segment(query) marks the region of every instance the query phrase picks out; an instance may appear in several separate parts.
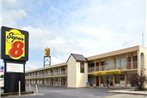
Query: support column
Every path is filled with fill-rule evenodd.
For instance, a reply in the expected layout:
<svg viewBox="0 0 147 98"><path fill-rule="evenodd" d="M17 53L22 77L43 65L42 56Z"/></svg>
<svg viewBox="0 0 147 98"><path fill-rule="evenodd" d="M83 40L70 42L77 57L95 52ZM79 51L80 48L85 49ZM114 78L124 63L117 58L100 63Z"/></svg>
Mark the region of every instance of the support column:
<svg viewBox="0 0 147 98"><path fill-rule="evenodd" d="M37 79L35 79L35 84L37 84Z"/></svg>
<svg viewBox="0 0 147 98"><path fill-rule="evenodd" d="M115 75L113 75L113 86L115 86Z"/></svg>
<svg viewBox="0 0 147 98"><path fill-rule="evenodd" d="M115 69L118 69L118 66L116 64L116 57L113 57Z"/></svg>
<svg viewBox="0 0 147 98"><path fill-rule="evenodd" d="M99 86L101 86L101 76L99 76Z"/></svg>
<svg viewBox="0 0 147 98"><path fill-rule="evenodd" d="M131 55L131 68L130 69L134 68L133 67L133 55Z"/></svg>
<svg viewBox="0 0 147 98"><path fill-rule="evenodd" d="M94 71L96 71L96 60L94 60Z"/></svg>
<svg viewBox="0 0 147 98"><path fill-rule="evenodd" d="M127 88L127 73L125 73L125 88Z"/></svg>
<svg viewBox="0 0 147 98"><path fill-rule="evenodd" d="M95 87L96 85L96 76L94 76L93 79L93 85L91 86Z"/></svg>

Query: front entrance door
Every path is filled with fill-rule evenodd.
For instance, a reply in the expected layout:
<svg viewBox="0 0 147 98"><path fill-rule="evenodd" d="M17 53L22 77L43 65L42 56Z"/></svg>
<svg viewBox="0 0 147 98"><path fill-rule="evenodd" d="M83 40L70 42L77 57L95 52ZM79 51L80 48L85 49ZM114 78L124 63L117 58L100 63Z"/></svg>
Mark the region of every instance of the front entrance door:
<svg viewBox="0 0 147 98"><path fill-rule="evenodd" d="M108 80L109 82L109 86L113 86L113 75L109 75L108 78L109 76Z"/></svg>
<svg viewBox="0 0 147 98"><path fill-rule="evenodd" d="M103 86L111 87L109 86L113 86L113 75L107 75L105 76L104 77L104 83L105 85Z"/></svg>
<svg viewBox="0 0 147 98"><path fill-rule="evenodd" d="M99 76L96 76L96 86L99 86Z"/></svg>

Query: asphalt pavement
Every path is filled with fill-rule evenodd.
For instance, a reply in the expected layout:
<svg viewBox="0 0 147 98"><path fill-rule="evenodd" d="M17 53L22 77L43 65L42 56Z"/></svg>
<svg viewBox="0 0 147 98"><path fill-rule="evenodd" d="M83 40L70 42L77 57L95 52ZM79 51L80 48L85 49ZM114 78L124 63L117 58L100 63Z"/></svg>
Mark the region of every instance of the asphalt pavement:
<svg viewBox="0 0 147 98"><path fill-rule="evenodd" d="M25 95L19 96L10 96L6 98L124 98L128 97L133 98L147 98L147 96L143 95L134 95L124 94L108 93L108 91L112 90L110 89L105 89L101 88L103 89L97 88L77 88L79 89L71 88L55 87L38 87L38 91L37 91L38 93L37 94L27 95L23 96ZM36 91L36 88L34 87L32 87L32 90ZM29 90L29 88L26 89Z"/></svg>

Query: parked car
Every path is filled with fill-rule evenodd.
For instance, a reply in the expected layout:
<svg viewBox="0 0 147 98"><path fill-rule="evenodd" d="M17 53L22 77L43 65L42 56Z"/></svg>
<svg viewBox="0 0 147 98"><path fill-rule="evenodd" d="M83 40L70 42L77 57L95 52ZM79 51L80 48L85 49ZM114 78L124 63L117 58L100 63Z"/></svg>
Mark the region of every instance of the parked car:
<svg viewBox="0 0 147 98"><path fill-rule="evenodd" d="M4 78L0 78L0 88L3 88L4 86Z"/></svg>

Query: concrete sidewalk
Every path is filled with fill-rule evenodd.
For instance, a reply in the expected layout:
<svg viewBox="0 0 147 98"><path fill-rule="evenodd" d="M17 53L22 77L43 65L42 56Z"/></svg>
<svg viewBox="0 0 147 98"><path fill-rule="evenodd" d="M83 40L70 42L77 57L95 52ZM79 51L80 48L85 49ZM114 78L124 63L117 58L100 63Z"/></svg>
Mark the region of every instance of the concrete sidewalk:
<svg viewBox="0 0 147 98"><path fill-rule="evenodd" d="M131 89L132 90L128 89L123 90L125 89L121 90L109 90L108 93L116 93L123 94L127 94L140 95L147 95L147 91L135 91Z"/></svg>

